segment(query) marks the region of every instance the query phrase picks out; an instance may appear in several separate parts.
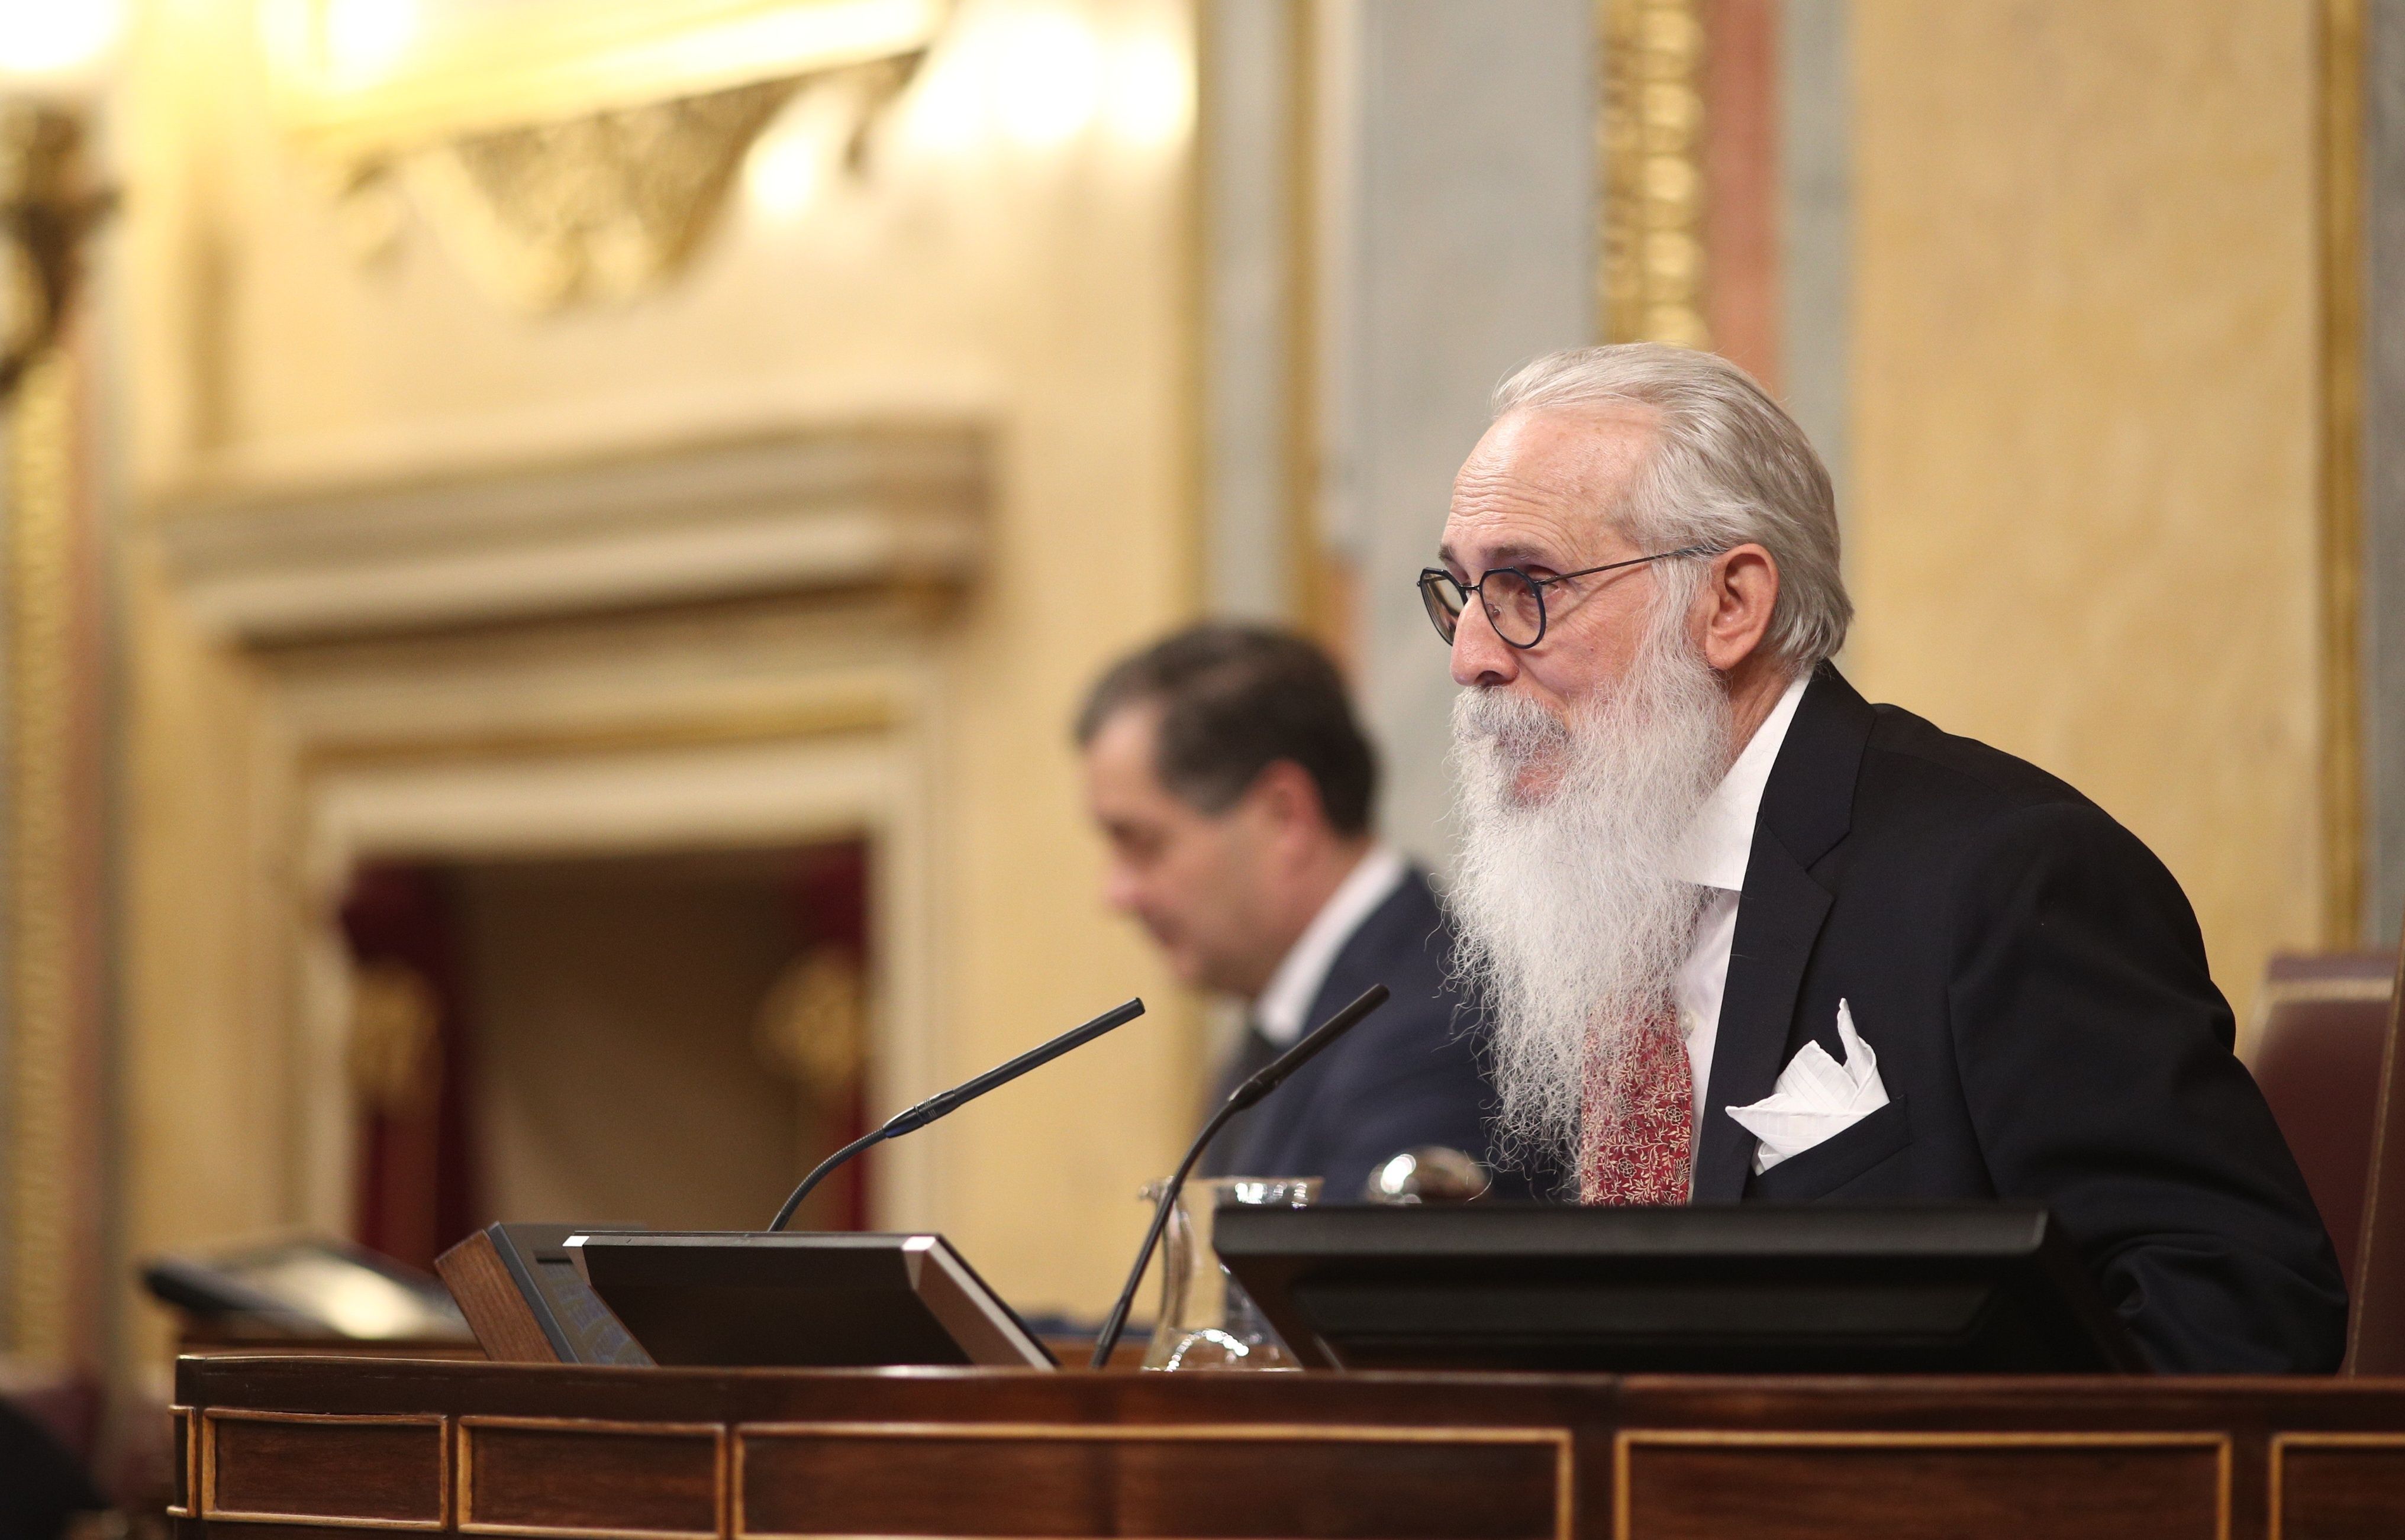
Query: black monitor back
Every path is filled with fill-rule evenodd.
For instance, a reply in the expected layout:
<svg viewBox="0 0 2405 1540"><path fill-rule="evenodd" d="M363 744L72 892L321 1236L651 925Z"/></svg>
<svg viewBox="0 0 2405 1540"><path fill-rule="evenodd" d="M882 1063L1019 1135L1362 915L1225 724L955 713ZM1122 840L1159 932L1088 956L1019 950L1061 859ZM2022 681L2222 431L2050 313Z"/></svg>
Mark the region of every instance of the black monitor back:
<svg viewBox="0 0 2405 1540"><path fill-rule="evenodd" d="M2049 1212L2018 1206L1856 1209L1741 1205L1660 1209L1476 1205L1415 1208L1225 1209L1214 1221L1219 1257L1307 1365L1337 1367L1697 1373L2120 1372L2144 1364Z"/></svg>
<svg viewBox="0 0 2405 1540"><path fill-rule="evenodd" d="M570 1236L563 1244L596 1294L657 1364L685 1365L775 1365L829 1367L995 1365L1053 1367L1051 1353L940 1236L925 1234L787 1232L598 1232Z"/></svg>

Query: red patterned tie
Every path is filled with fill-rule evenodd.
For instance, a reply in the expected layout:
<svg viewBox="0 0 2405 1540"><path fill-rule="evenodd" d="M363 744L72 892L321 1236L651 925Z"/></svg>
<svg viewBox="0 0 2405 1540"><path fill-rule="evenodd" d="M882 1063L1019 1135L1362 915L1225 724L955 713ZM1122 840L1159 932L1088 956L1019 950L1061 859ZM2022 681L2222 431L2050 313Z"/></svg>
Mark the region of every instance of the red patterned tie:
<svg viewBox="0 0 2405 1540"><path fill-rule="evenodd" d="M1596 1065L1583 1090L1584 1119L1580 1165L1581 1202L1592 1205L1677 1205L1688 1201L1693 1115L1693 1075L1674 1008L1667 1002L1635 1031L1635 1038L1612 1066Z"/></svg>

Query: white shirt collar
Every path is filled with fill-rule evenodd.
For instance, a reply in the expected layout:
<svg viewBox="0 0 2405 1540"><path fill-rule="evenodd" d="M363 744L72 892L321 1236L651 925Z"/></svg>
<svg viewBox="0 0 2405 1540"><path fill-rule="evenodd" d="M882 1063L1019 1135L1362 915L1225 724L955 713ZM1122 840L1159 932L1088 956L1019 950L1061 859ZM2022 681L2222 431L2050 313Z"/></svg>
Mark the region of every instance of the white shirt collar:
<svg viewBox="0 0 2405 1540"><path fill-rule="evenodd" d="M1273 1044L1283 1047L1299 1039L1306 1026L1305 1018L1338 954L1362 924L1402 883L1408 871L1400 854L1381 844L1362 857L1292 945L1254 1006L1254 1024Z"/></svg>
<svg viewBox="0 0 2405 1540"><path fill-rule="evenodd" d="M1741 892L1761 803L1766 783L1810 676L1808 670L1793 680L1697 813L1680 859L1677 875L1683 880L1731 892Z"/></svg>

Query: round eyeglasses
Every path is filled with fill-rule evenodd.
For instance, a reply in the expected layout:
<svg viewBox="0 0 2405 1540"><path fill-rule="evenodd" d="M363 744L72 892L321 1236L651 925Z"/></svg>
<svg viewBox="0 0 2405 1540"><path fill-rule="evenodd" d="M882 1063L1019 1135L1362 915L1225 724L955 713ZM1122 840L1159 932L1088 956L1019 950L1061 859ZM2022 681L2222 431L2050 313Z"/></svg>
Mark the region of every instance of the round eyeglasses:
<svg viewBox="0 0 2405 1540"><path fill-rule="evenodd" d="M1424 568L1416 581L1428 612L1440 637L1451 647L1470 592L1475 591L1497 635L1509 645L1526 651L1542 640L1547 625L1544 588L1568 580L1672 558L1709 554L1708 548L1693 546L1540 579L1514 566L1486 570L1474 584L1465 585L1443 568Z"/></svg>

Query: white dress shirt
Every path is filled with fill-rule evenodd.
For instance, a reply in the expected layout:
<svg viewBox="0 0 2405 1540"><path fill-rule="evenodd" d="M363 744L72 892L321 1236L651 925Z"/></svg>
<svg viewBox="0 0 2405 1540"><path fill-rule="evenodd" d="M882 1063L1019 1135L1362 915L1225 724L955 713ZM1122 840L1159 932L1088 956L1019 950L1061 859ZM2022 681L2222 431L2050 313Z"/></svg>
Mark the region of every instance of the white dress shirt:
<svg viewBox="0 0 2405 1540"><path fill-rule="evenodd" d="M1674 995L1693 1076L1695 1129L1700 1131L1738 909L1760 805L1768 778L1808 679L1808 673L1793 680L1697 814L1676 868L1678 876L1709 889L1692 948L1674 983Z"/></svg>
<svg viewBox="0 0 2405 1540"><path fill-rule="evenodd" d="M1335 958L1369 917L1402 884L1408 871L1401 856L1385 846L1375 846L1359 861L1293 944L1253 1007L1253 1024L1273 1045L1282 1049L1298 1040L1308 1025L1306 1015L1325 983Z"/></svg>

